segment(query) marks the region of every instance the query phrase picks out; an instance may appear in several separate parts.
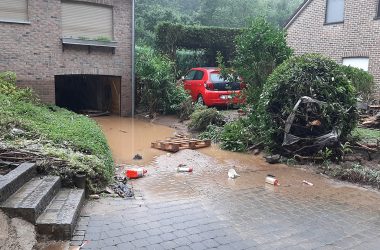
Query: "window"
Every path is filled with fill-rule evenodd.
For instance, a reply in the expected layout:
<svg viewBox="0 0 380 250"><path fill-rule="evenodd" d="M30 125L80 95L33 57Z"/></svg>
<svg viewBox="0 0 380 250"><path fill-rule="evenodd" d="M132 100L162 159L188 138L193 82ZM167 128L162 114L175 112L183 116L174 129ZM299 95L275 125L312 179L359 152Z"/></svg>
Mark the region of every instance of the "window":
<svg viewBox="0 0 380 250"><path fill-rule="evenodd" d="M380 1L378 2L377 13L376 18L380 18Z"/></svg>
<svg viewBox="0 0 380 250"><path fill-rule="evenodd" d="M203 76L204 76L204 72L202 71L196 71L196 73L194 79L195 80L202 80Z"/></svg>
<svg viewBox="0 0 380 250"><path fill-rule="evenodd" d="M27 22L28 20L27 7L27 0L0 0L0 21L11 22Z"/></svg>
<svg viewBox="0 0 380 250"><path fill-rule="evenodd" d="M361 57L356 57L351 58L343 58L343 65L350 66L361 69L365 71L368 71L369 65L369 58Z"/></svg>
<svg viewBox="0 0 380 250"><path fill-rule="evenodd" d="M344 21L344 9L345 1L343 0L325 0L327 1L326 8L326 18L325 23L328 24L335 23L339 23Z"/></svg>
<svg viewBox="0 0 380 250"><path fill-rule="evenodd" d="M189 72L184 78L184 80L193 80L196 73L197 72L193 70Z"/></svg>
<svg viewBox="0 0 380 250"><path fill-rule="evenodd" d="M77 2L64 1L62 4L62 27L63 37L66 38L93 39L113 40L113 11L112 7L105 6L86 3L81 2Z"/></svg>

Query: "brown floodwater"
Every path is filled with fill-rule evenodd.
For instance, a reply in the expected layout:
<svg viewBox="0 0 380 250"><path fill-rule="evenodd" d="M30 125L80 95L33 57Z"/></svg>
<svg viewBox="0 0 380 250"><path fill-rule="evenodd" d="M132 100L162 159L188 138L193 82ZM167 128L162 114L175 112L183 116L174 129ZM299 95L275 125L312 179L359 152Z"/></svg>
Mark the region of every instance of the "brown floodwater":
<svg viewBox="0 0 380 250"><path fill-rule="evenodd" d="M237 153L221 150L217 145L195 151L189 150L184 150L174 154L150 148L151 142L175 135L175 130L169 127L131 118L109 117L95 118L105 133L116 163L123 164L145 166L148 170L148 174L145 178L135 181L145 190L147 197L156 199L160 197L167 197L169 193L182 198L197 196L197 193L206 193L210 195L218 193L225 187L235 191L251 188L261 187L284 196L295 197L306 202L317 199L332 199L378 210L379 193L373 190L361 188L347 183L335 181L310 171L280 164L271 165L265 162L262 156L255 156L251 154ZM190 175L177 174L175 169L180 163L185 164L194 168L194 172ZM281 183L280 188L265 184L265 178L268 174L275 175ZM228 180L227 175L227 170L234 167L241 177L235 180ZM139 161L132 160L133 156L138 153L143 156L143 160ZM302 184L303 180L313 183L313 187ZM173 120L173 126L177 121ZM124 171L120 169L120 175Z"/></svg>
<svg viewBox="0 0 380 250"><path fill-rule="evenodd" d="M116 164L127 164L142 165L150 163L155 157L164 154L165 152L150 148L151 142L173 136L175 132L175 130L165 126L155 124L137 119L113 116L109 116L107 117L97 117L95 119L101 127L106 137L112 152L114 160ZM133 157L137 154L141 155L144 158L141 160L133 160Z"/></svg>

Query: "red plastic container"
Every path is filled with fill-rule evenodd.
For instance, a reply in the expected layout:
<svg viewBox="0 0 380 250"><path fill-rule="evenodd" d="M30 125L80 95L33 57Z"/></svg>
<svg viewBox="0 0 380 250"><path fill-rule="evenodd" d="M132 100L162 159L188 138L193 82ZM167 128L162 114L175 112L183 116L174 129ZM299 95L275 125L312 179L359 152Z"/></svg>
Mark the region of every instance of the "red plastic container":
<svg viewBox="0 0 380 250"><path fill-rule="evenodd" d="M127 178L131 179L135 179L143 177L147 172L148 171L142 168L134 168L132 169L127 169L125 174Z"/></svg>

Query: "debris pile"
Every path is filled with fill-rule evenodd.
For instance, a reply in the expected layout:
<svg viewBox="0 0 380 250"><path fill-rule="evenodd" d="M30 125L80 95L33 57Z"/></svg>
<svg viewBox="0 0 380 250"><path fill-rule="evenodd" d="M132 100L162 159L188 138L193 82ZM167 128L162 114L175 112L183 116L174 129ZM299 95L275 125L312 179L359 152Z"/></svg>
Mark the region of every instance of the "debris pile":
<svg viewBox="0 0 380 250"><path fill-rule="evenodd" d="M379 128L380 130L380 112L378 113L374 116L370 116L366 118L365 117L362 123L362 126L369 128Z"/></svg>

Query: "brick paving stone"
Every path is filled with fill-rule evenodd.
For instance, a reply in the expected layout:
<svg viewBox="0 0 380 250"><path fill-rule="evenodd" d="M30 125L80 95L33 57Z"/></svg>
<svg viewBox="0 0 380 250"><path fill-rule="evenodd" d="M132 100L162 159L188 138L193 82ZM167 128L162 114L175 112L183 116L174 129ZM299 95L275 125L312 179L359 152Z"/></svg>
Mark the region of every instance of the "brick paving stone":
<svg viewBox="0 0 380 250"><path fill-rule="evenodd" d="M89 202L86 206L87 213L83 213L73 238L72 244L82 236L91 242L83 249L104 249L108 248L129 249L177 249L181 247L200 250L213 248L220 249L357 249L377 249L380 244L380 209L375 206L369 207L367 203L353 205L353 200L359 199L363 196L369 199L375 204L378 200L371 196L370 192L359 190L344 192L337 188L331 188L325 182L322 191L316 192L310 187L305 187L296 183L275 191L262 185L256 185L258 172L245 171L243 176L233 182L237 184L231 188L225 177L225 170L211 174L197 173L174 177L170 171L150 175L133 183L145 197L141 201L103 198L98 201L110 204L98 213L91 210L96 202ZM270 168L274 173L284 171L275 167ZM324 190L330 188L330 193L324 194ZM292 189L292 185L298 187Z"/></svg>

